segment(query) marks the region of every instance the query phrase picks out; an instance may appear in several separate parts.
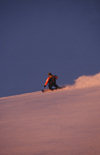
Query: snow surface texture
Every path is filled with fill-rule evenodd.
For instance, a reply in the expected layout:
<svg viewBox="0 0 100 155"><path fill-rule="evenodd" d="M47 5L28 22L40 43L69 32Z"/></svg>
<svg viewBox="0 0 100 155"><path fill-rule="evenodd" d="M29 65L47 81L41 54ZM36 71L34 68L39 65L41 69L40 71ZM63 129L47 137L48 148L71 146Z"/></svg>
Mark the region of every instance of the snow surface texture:
<svg viewBox="0 0 100 155"><path fill-rule="evenodd" d="M19 95L7 97L0 98L0 155L100 155L100 72L96 75L92 76L83 76L77 79L73 86L68 86L64 89L52 92L43 93L39 91L39 92L30 93Z"/></svg>

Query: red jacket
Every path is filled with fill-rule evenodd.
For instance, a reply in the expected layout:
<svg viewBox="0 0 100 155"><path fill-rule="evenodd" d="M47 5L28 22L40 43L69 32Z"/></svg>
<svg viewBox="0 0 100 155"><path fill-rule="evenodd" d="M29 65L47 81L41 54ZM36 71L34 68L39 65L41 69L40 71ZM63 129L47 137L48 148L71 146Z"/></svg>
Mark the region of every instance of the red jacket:
<svg viewBox="0 0 100 155"><path fill-rule="evenodd" d="M49 82L51 78L52 80L53 76L55 79L58 79L58 76L54 75L50 75L46 80L45 84L43 85L46 86Z"/></svg>

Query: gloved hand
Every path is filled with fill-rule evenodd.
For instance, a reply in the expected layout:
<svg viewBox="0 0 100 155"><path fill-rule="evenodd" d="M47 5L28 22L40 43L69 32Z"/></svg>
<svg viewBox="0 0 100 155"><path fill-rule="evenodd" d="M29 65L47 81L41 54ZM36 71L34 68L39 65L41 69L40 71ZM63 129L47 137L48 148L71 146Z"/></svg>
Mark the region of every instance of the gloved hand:
<svg viewBox="0 0 100 155"><path fill-rule="evenodd" d="M44 85L44 89L46 86L47 85Z"/></svg>

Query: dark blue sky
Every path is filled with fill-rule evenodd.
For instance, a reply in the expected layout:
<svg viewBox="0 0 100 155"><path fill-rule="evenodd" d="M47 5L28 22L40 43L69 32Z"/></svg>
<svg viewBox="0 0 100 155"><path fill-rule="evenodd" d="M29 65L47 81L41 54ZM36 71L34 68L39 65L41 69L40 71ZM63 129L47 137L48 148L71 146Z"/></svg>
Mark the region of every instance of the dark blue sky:
<svg viewBox="0 0 100 155"><path fill-rule="evenodd" d="M40 90L42 88L48 72L51 72L59 76L58 83L61 85L66 84L70 84L79 76L84 74L87 75L96 74L94 73L100 72L100 2L96 0L72 0L74 1L68 0L30 0L1 0L0 3L0 96L6 96L28 92Z"/></svg>

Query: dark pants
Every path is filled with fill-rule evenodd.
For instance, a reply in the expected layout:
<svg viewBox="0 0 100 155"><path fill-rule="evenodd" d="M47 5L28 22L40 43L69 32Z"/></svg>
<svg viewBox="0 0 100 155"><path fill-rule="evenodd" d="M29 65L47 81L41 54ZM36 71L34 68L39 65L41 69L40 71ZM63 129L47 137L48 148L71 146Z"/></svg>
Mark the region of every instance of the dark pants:
<svg viewBox="0 0 100 155"><path fill-rule="evenodd" d="M49 81L48 87L50 88L48 89L52 89L51 90L59 88L59 87L56 83L56 79L52 79L54 80ZM54 87L56 88L51 88Z"/></svg>

